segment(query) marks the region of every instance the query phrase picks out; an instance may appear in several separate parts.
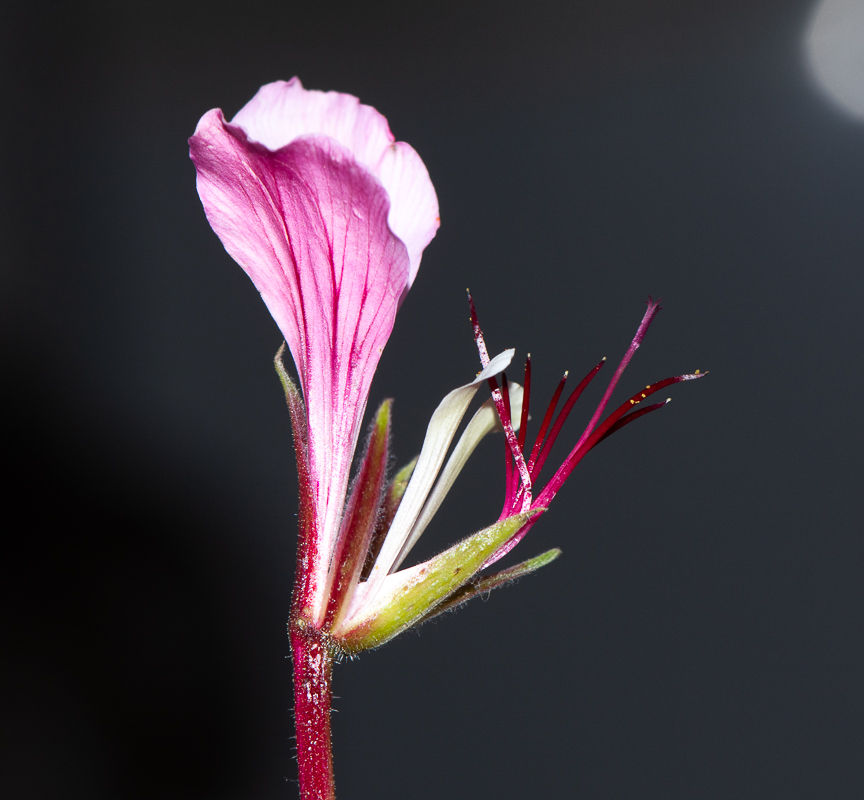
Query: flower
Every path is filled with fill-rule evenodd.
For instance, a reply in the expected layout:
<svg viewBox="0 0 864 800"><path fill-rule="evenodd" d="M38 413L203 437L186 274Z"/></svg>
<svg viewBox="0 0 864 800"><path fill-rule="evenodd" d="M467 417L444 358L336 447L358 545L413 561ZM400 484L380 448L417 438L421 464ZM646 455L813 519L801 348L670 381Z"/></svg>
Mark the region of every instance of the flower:
<svg viewBox="0 0 864 800"><path fill-rule="evenodd" d="M653 301L584 433L542 491L535 495L535 482L574 403L605 362L601 361L575 389L552 425L567 373L557 388L527 459L525 446L531 386L531 357L526 361L524 387L508 382L503 372L515 354L509 349L490 359L470 294L471 316L482 369L474 379L447 394L431 417L419 457L388 479L391 401L384 401L375 413L355 477L349 488L349 474L374 372L401 302L416 276L422 253L439 226L437 198L424 164L409 145L395 142L383 115L349 95L306 91L297 79L265 85L229 124L217 108L204 115L189 142L199 194L211 226L260 292L286 340L274 360L291 415L300 487L300 542L289 632L293 659L298 779L303 800L332 800L334 793L330 723L332 659L379 645L408 628L551 562L560 552L557 548L489 576L480 573L512 549L534 524L584 455L609 435L664 404L633 408L666 385L701 377L699 371L650 385L600 421L616 385L660 307ZM494 429L504 431L506 444L505 500L498 521L423 563L401 569L405 558L431 521L478 442ZM469 405L482 383L488 383L493 396L479 407L446 458ZM296 387L282 361L286 345L295 360L302 391Z"/></svg>
<svg viewBox="0 0 864 800"><path fill-rule="evenodd" d="M422 160L406 143L395 143L383 115L349 95L305 90L296 79L265 85L229 124L217 108L203 116L189 142L199 193L211 225L231 255L250 276L283 333L298 370L302 392L293 383L278 352L276 362L291 414L300 483L300 540L292 619L292 637L314 633L314 645L351 653L379 645L405 629L550 562L561 552L555 549L491 576L479 574L519 543L587 452L614 432L665 403L634 409L643 399L670 384L702 377L698 372L651 384L600 422L614 388L660 308L649 298L648 311L585 431L543 490L535 495L534 484L573 405L606 360L594 367L569 397L555 423L551 422L568 374L553 396L530 454L525 449L531 378L530 355L526 363L524 387L495 378L512 362L513 349L490 358L470 296L472 320L483 371L443 399L431 417L419 457L387 481L391 402L385 400L374 416L363 455L349 492L349 474L373 375L401 302L417 273L422 252L439 226L437 199ZM504 505L498 521L425 562L402 570L404 560L431 521L478 441L494 430L504 431L507 450ZM447 454L473 397L484 382L493 394L472 417L447 460Z"/></svg>
<svg viewBox="0 0 864 800"><path fill-rule="evenodd" d="M513 350L498 355L474 380L448 394L432 417L425 443L406 489L407 475L385 486L389 449L389 401L379 409L349 498L348 479L371 381L400 304L417 273L422 252L439 226L437 199L424 164L410 145L395 142L383 115L349 95L305 90L297 79L265 85L229 124L217 108L204 115L190 140L190 154L197 170L197 186L208 220L229 253L250 276L282 332L299 372L302 396L283 367L281 348L276 361L291 413L300 482L300 539L292 619L293 629L314 630L342 649L362 649L390 637L414 622L464 583L518 523L508 518L425 564L393 574L447 492L440 482L428 497L461 419L479 386L509 364ZM463 462L482 436L497 426L494 409L487 403L458 446ZM452 482L459 470L452 459L444 478ZM372 550L378 555L368 577L363 571ZM386 525L380 524L384 505L392 510Z"/></svg>

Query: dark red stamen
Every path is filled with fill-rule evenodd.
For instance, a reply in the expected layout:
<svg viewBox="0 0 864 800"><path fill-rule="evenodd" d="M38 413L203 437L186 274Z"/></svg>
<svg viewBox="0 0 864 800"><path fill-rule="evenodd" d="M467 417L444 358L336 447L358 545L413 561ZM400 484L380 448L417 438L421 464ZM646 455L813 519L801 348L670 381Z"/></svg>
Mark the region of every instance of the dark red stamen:
<svg viewBox="0 0 864 800"><path fill-rule="evenodd" d="M539 496L535 500L534 505L543 506L547 505L582 458L605 437L624 415L643 400L652 394L668 386L679 382L697 379L703 377L705 373L698 373L671 377L646 387L643 391L636 394L610 414L586 439L583 433L584 441L580 440Z"/></svg>
<svg viewBox="0 0 864 800"><path fill-rule="evenodd" d="M541 518L542 514L538 514L537 516L533 517L508 540L491 556L486 560L480 569L485 569L502 558L514 548L520 542L533 526Z"/></svg>
<svg viewBox="0 0 864 800"><path fill-rule="evenodd" d="M598 440L598 444L628 424L645 415L663 407L670 402L671 398L666 399L668 400L653 404L645 408L627 414L616 423Z"/></svg>
<svg viewBox="0 0 864 800"><path fill-rule="evenodd" d="M524 397L518 441L513 434L509 394L505 400L493 379L489 381L502 424L508 434L508 450L505 503L501 518L509 516L528 507L545 509L580 461L596 445L635 420L664 406L667 401L635 409L644 399L670 385L703 377L704 373L681 375L665 379L632 396L598 425L621 375L643 340L652 321L662 307L649 296L648 307L628 349L611 379L593 416L574 447L546 486L532 502L532 484L542 468L570 412L585 388L603 365L605 359L587 374L567 400L547 437L567 376L566 372L559 384L547 409L527 463L523 460L530 394L530 355L526 361ZM535 517L530 520L490 557L483 565L484 569L504 556L519 542L539 518ZM472 324L483 364L488 364L488 357L473 302L469 296ZM520 482L510 462L511 455L519 468Z"/></svg>
<svg viewBox="0 0 864 800"><path fill-rule="evenodd" d="M655 302L650 296L647 302L648 307L633 339L611 380L596 410L589 423L576 445L574 449L579 448L591 434L605 409L620 377L643 340L651 323L661 308L659 304L660 300Z"/></svg>
<svg viewBox="0 0 864 800"><path fill-rule="evenodd" d="M505 405L502 393L497 387L497 382L491 377L488 381L497 410L503 427L508 448L516 465L521 483L528 494L523 501L526 511L530 498L530 491L531 481L521 448L512 426L509 408L509 393L507 408ZM472 297L469 290L468 296L471 313L471 320L475 339L482 364L485 368L490 362L487 350ZM505 508L509 506L509 501L505 503ZM509 458L507 463L509 469Z"/></svg>
<svg viewBox="0 0 864 800"><path fill-rule="evenodd" d="M571 394L561 411L534 467L530 472L532 480L539 474L563 425L576 402L586 387L596 375L605 363L604 358L587 374Z"/></svg>
<svg viewBox="0 0 864 800"><path fill-rule="evenodd" d="M494 376L487 379L497 411L503 427L507 444L507 454L505 480L505 486L510 487L510 455L516 462L519 476L530 485L527 468L513 428L509 405L509 391L507 405L505 405L503 395Z"/></svg>
<svg viewBox="0 0 864 800"><path fill-rule="evenodd" d="M569 373L565 372L552 398L545 414L528 462L529 474L534 474L534 464L539 453L559 399L561 395Z"/></svg>

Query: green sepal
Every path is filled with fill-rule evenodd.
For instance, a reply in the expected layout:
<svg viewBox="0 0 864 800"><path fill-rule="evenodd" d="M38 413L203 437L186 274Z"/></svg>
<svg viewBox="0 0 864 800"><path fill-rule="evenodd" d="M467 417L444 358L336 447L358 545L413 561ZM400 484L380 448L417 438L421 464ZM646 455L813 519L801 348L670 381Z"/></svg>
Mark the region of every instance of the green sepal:
<svg viewBox="0 0 864 800"><path fill-rule="evenodd" d="M535 557L488 576L476 577L457 590L422 619L422 623L455 608L476 597L508 584L545 566L559 557L562 552L559 548L553 548Z"/></svg>
<svg viewBox="0 0 864 800"><path fill-rule="evenodd" d="M347 620L346 628L332 631L332 635L344 652L353 653L379 646L420 621L473 577L489 557L522 528L529 519L543 512L544 508L537 508L504 519L476 533L426 562L404 571L403 583L384 604L375 608L358 620ZM396 573L387 580L398 580L401 573ZM386 582L382 590L386 591Z"/></svg>
<svg viewBox="0 0 864 800"><path fill-rule="evenodd" d="M388 528L398 508L417 463L418 458L416 457L395 473L388 487L387 498L386 502L388 507L384 513L388 515L385 519Z"/></svg>

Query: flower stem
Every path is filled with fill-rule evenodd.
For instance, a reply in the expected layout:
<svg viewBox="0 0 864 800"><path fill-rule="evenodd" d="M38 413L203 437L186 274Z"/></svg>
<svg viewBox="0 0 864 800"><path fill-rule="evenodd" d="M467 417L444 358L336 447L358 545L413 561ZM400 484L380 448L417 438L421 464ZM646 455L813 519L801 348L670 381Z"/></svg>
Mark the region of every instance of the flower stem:
<svg viewBox="0 0 864 800"><path fill-rule="evenodd" d="M330 720L332 693L332 653L328 645L316 631L292 625L290 632L293 660L296 737L300 792L301 800L334 800L335 794L333 775Z"/></svg>

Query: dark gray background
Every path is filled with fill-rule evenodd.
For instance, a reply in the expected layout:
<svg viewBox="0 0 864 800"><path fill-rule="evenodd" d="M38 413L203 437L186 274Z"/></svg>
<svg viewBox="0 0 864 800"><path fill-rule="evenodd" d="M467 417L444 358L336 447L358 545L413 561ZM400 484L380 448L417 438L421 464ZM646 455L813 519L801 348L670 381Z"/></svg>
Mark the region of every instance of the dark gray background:
<svg viewBox="0 0 864 800"><path fill-rule="evenodd" d="M864 254L864 127L827 102L808 76L800 42L812 2L772 1L314 3L210 2L10 3L3 6L2 330L8 534L2 557L3 780L14 798L290 798L296 796L286 623L293 568L296 492L287 412L270 362L281 336L248 281L209 229L195 192L186 142L201 114L218 105L231 117L264 82L299 75L307 87L348 91L377 107L424 158L439 194L443 222L399 317L372 388L371 403L395 397L395 450L402 463L418 452L428 417L441 397L477 369L463 289L474 290L491 348L533 353L536 402L547 400L564 368L581 375L602 356L622 355L652 292L665 307L622 382L617 398L672 373L711 369L706 380L674 388L672 405L618 435L589 456L514 557L560 545L565 555L544 572L336 669L336 783L342 798L854 798L864 793L864 550L861 527L860 319ZM429 554L493 519L500 507L503 443L492 438L479 449L418 553ZM573 443L603 388L585 398L563 440Z"/></svg>

